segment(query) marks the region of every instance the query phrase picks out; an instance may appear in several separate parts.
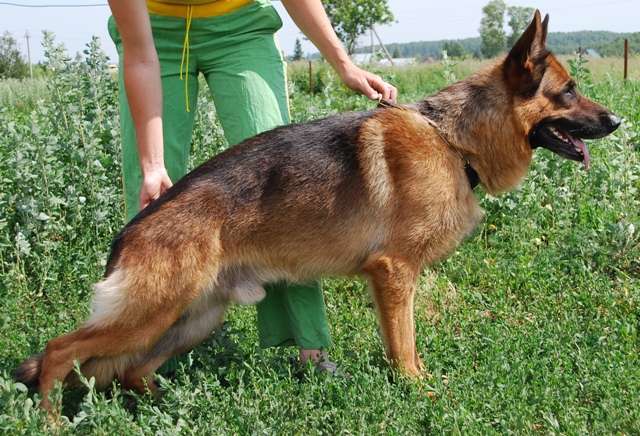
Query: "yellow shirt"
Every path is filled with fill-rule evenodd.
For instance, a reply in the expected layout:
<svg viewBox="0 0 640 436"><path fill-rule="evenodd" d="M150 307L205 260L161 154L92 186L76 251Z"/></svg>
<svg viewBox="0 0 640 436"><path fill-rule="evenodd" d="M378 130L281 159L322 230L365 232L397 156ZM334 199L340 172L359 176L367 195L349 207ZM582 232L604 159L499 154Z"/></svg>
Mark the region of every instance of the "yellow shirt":
<svg viewBox="0 0 640 436"><path fill-rule="evenodd" d="M215 0L159 0L156 2L161 3L179 5L198 5L210 3L216 3L219 1Z"/></svg>
<svg viewBox="0 0 640 436"><path fill-rule="evenodd" d="M234 11L253 2L253 0L147 0L147 5L149 13L157 15L181 17L185 18L189 16L193 18L202 18L223 15Z"/></svg>

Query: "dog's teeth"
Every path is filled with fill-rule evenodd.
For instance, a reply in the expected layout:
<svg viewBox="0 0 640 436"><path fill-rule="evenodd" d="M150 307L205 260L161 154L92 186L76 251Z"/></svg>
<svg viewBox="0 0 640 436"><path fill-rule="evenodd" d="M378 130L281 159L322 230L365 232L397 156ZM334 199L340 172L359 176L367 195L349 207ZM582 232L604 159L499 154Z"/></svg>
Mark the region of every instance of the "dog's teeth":
<svg viewBox="0 0 640 436"><path fill-rule="evenodd" d="M566 138L564 134L560 131L553 127L549 129L554 135L555 136L559 139L566 141Z"/></svg>
<svg viewBox="0 0 640 436"><path fill-rule="evenodd" d="M554 136L560 140L567 143L570 143L571 141L570 137L563 132L554 127L550 127L549 130Z"/></svg>

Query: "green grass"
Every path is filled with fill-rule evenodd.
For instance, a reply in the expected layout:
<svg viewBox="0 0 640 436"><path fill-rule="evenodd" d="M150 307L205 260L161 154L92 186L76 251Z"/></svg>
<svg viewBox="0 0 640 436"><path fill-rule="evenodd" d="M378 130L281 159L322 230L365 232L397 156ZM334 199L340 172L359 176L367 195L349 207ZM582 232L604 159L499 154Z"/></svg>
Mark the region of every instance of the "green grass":
<svg viewBox="0 0 640 436"><path fill-rule="evenodd" d="M596 76L583 84L586 93L624 117L623 127L608 139L591 142L593 165L590 172L545 151L538 151L529 176L517 191L495 199L478 192L487 215L477 232L447 260L423 273L416 304L417 342L430 375L415 383L395 375L385 362L370 299L362 281L330 278L323 281L334 344L330 353L351 378L322 378L311 373L302 381L292 375L289 359L294 349L262 350L258 347L254 308L232 308L224 329L183 358L175 376L161 381L166 394L158 401L125 393L117 386L100 394L91 389L64 393L62 422L51 424L37 408L38 398L10 380L10 371L26 356L43 348L48 339L74 328L87 316L91 285L101 277L110 240L123 223L115 84L101 66L99 54L92 52L88 62L64 61L51 49L50 63L59 66L42 91L44 104L22 106L3 99L0 108L0 363L0 434L40 434L44 430L62 434L383 433L565 433L636 434L640 432L640 113L640 81L624 84L610 76ZM294 120L303 121L339 111L370 108L373 104L343 89L332 74L321 70L319 93L307 94L306 70L293 68L290 87ZM403 101L413 101L444 86L451 73L460 78L474 68L463 64L450 67L433 66L379 71L399 86ZM203 92L194 140L194 165L225 146L211 101Z"/></svg>
<svg viewBox="0 0 640 436"><path fill-rule="evenodd" d="M25 110L32 109L37 103L46 93L46 81L41 78L19 80L17 79L8 79L0 80L0 106L10 106L20 110Z"/></svg>

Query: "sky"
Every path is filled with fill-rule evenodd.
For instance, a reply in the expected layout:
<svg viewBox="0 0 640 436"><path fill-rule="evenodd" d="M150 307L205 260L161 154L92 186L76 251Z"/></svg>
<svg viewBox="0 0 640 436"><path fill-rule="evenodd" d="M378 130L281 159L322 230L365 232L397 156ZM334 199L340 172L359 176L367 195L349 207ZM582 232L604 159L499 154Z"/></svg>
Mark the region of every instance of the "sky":
<svg viewBox="0 0 640 436"><path fill-rule="evenodd" d="M25 30L30 34L32 60L36 62L42 59L41 32L45 29L55 32L57 41L63 42L71 54L81 51L93 34L99 36L106 52L115 61L117 56L106 29L107 18L110 14L107 6L77 8L22 8L2 4L5 0L0 0L0 33L9 30L18 40L26 55ZM481 15L481 8L489 0L388 0L396 19L394 23L376 28L384 43L452 39L477 36ZM550 15L550 31L603 30L622 32L640 31L640 0L507 0L508 5L533 6ZM281 46L287 55L292 53L296 37L302 39L305 53L315 52L313 45L306 40L289 17L280 2L273 2L285 24L278 34ZM106 3L106 0L6 0L15 3L36 5ZM368 35L360 41L368 45Z"/></svg>

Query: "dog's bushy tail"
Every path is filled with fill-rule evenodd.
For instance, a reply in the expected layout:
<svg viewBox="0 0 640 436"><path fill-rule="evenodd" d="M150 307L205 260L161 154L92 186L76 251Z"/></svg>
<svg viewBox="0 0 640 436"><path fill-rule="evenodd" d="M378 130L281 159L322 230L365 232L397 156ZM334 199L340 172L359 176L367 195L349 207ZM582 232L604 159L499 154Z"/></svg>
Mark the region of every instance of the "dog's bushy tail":
<svg viewBox="0 0 640 436"><path fill-rule="evenodd" d="M14 380L23 384L30 388L37 388L42 365L42 361L44 356L42 352L31 356L23 362L15 369L13 374Z"/></svg>

